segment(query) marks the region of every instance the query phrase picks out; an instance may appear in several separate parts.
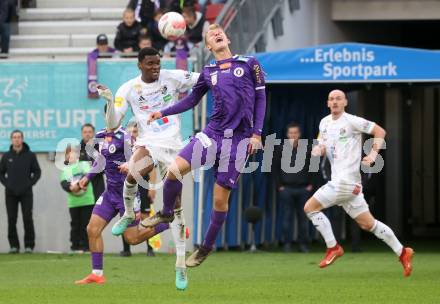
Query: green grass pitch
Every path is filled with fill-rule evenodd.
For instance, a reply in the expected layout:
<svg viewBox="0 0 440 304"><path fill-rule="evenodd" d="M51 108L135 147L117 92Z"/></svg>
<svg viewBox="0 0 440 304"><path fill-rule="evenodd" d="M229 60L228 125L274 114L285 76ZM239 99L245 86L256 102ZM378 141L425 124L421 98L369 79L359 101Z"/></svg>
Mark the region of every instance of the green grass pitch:
<svg viewBox="0 0 440 304"><path fill-rule="evenodd" d="M84 277L90 270L90 255L75 256L42 254L24 255L0 255L0 304L24 303L29 304L35 303L80 304L91 303L120 304L131 303L201 303L205 304L220 303L397 303L440 303L440 257L436 250L426 251L416 249L413 275L409 278L403 278L401 266L394 255L389 251L373 249L356 254L348 253L329 268L319 269L317 265L323 255L322 246L317 246L310 254L266 252L254 254L239 252L214 252L203 265L189 272L189 288L183 292L176 291L174 285L174 255L160 254L153 258L137 255L127 258L109 254L105 256L104 264L107 283L103 285L74 286L73 282Z"/></svg>

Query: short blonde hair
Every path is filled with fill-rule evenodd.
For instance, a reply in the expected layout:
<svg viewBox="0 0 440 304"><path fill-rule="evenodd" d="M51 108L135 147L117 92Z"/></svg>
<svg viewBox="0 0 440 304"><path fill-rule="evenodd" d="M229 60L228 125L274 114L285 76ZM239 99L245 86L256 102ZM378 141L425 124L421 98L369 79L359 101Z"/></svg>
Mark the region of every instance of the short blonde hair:
<svg viewBox="0 0 440 304"><path fill-rule="evenodd" d="M224 31L223 27L219 24L215 23L209 25L207 31L206 31L204 39L205 45L207 44L207 36L208 32L212 30L219 29L223 31L224 33Z"/></svg>

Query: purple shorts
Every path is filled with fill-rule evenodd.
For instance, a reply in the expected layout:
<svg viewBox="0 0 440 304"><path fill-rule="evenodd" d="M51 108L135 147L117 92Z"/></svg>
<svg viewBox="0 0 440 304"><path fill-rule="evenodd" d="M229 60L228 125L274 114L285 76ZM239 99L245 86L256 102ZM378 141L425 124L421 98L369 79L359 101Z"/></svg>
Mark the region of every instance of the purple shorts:
<svg viewBox="0 0 440 304"><path fill-rule="evenodd" d="M190 163L192 169L197 169L203 166L213 167L214 171L214 176L218 185L229 189L236 188L238 179L245 165L248 154L247 149L249 141L249 136L237 135L232 135L232 130L226 130L222 136L206 128L204 131L195 135L191 140L181 151L178 155Z"/></svg>
<svg viewBox="0 0 440 304"><path fill-rule="evenodd" d="M95 205L92 213L99 216L106 221L109 222L119 213L120 217L124 214L125 210L123 200L123 186L122 186L115 188L117 187L108 186L107 190L103 193L97 201ZM134 220L128 227L138 226L139 220Z"/></svg>

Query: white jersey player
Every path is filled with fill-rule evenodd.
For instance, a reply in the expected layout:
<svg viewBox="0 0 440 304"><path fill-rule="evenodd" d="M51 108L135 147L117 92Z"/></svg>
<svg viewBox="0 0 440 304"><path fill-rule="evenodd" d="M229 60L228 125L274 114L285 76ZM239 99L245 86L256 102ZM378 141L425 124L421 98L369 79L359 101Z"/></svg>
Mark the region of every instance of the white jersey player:
<svg viewBox="0 0 440 304"><path fill-rule="evenodd" d="M151 124L147 124L149 114L160 110L178 101L178 93L189 90L197 81L200 74L179 70L160 70L160 57L158 51L153 48L143 48L138 55L138 65L141 75L123 84L117 92L114 101L111 92L103 86L98 86L101 95L106 99L109 106L107 113L109 120L116 124L121 121L130 106L137 122L139 133L135 143L135 148L129 164L130 172L125 180L123 192L125 213L113 227L111 232L115 235L122 235L135 216L133 209L135 196L138 188L138 183L144 182L142 177L148 174L156 164L161 168L167 168L175 158L182 147L182 141L180 133L180 120L178 115L167 116ZM171 229L176 246L176 287L182 290L187 288L187 275L185 263L185 224L179 196L176 203L175 219L171 225Z"/></svg>
<svg viewBox="0 0 440 304"><path fill-rule="evenodd" d="M378 125L363 118L346 113L347 100L343 91L333 89L328 96L328 103L331 113L320 121L318 144L312 151L313 156L322 156L326 154L330 162L332 175L330 181L319 189L307 202L304 209L307 215L326 242L327 250L325 258L318 265L323 268L333 263L336 259L344 254L344 250L337 242L334 236L331 225L325 214L320 210L336 205L341 206L358 224L361 228L372 233L385 242L398 255L404 270L404 276L410 276L412 269L411 261L414 251L408 247L403 247L393 232L388 226L374 218L370 212L362 191L360 169L362 150L362 133L370 134L374 136L371 152L361 160L363 165L370 166L375 163L379 150L382 146L386 132Z"/></svg>

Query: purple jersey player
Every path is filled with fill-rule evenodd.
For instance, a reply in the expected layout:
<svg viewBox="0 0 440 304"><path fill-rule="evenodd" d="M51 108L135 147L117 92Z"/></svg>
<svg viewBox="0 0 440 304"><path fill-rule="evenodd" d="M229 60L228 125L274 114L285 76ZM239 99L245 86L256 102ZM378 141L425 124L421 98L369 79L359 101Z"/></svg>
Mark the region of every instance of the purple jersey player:
<svg viewBox="0 0 440 304"><path fill-rule="evenodd" d="M204 67L197 82L191 94L178 103L159 112L151 113L150 122L165 116L180 113L194 107L208 90L212 92L214 103L213 113L207 126L201 133L197 134L189 144L182 150L169 170L164 186L164 205L163 210L154 216L142 221L143 226L148 227L172 221L175 201L182 188L181 177L191 170L204 165L209 164L214 166L216 182L214 186L214 204L208 229L201 247L192 254L186 261L187 267L194 267L200 265L206 258L211 251L218 233L226 218L228 207L228 201L231 189L235 187L239 176L249 153L254 153L261 145L261 136L266 104L264 76L260 65L254 57L246 56L232 56L229 47L230 42L220 25L214 24L209 26L205 38L206 46L213 54L217 61Z"/></svg>
<svg viewBox="0 0 440 304"><path fill-rule="evenodd" d="M107 128L97 133L96 137L99 143L99 155L95 160L93 167L95 169L80 180L79 184L81 188L86 188L88 183L94 176L98 172L104 169L107 180L107 189L97 201L95 206L87 228L92 261L92 273L85 278L74 283L79 284L83 284L96 283L101 284L105 283L105 279L103 275L103 243L102 232L111 220L118 214L122 216L124 212L123 191L123 187L128 169L127 162L131 155L131 149L132 141L131 136L120 126L115 129ZM135 220L124 233L124 238L129 244L134 245L141 243L158 233L169 228L168 224L157 226L153 229L149 228L138 228L138 220Z"/></svg>

